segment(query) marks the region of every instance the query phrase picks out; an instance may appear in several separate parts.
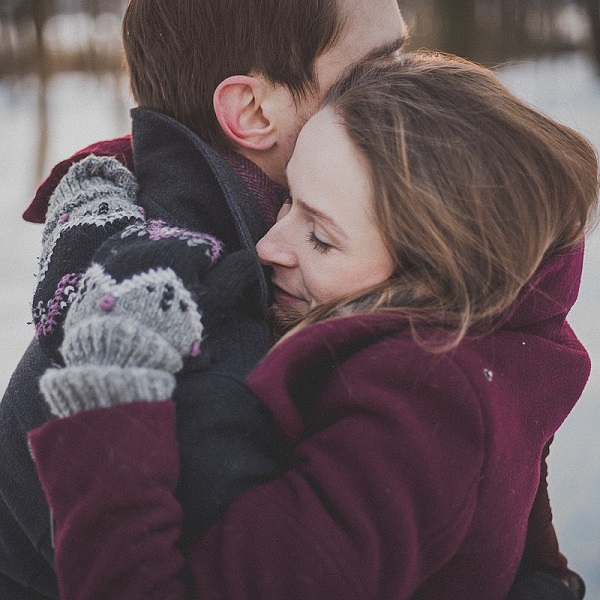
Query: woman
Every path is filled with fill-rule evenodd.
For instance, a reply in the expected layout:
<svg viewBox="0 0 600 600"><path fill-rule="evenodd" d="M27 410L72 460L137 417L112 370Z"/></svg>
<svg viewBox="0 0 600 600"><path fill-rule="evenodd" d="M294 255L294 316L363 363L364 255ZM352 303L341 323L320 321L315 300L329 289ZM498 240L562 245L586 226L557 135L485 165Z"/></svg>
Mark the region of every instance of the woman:
<svg viewBox="0 0 600 600"><path fill-rule="evenodd" d="M525 543L527 520L538 484L540 459L545 445L577 401L589 373L589 359L564 319L578 292L583 240L597 201L597 160L591 147L582 137L531 110L506 91L488 71L457 59L417 53L396 61L359 67L331 91L322 109L303 128L288 168L291 196L276 225L257 245L260 259L272 268L277 320L291 330L247 380L248 387L270 411L287 445L290 466L282 477L245 493L231 504L222 518L183 553L176 546L181 533L181 509L174 495L178 471L173 402L161 399L87 411L45 425L29 435L37 468L56 518L56 564L63 598L206 598L462 598L504 599L516 574ZM190 349L186 341L178 351L183 358Z"/></svg>

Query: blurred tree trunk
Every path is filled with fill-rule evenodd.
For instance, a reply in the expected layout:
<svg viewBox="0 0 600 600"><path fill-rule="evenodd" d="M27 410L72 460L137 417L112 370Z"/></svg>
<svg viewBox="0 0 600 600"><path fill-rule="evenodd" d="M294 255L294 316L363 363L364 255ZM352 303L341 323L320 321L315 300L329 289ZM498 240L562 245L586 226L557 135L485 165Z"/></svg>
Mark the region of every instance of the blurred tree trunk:
<svg viewBox="0 0 600 600"><path fill-rule="evenodd" d="M439 48L444 51L456 54L465 57L473 58L475 51L476 27L476 0L434 0L433 5L440 27Z"/></svg>
<svg viewBox="0 0 600 600"><path fill-rule="evenodd" d="M527 46L527 38L524 27L528 10L528 0L501 0L500 9L501 18L502 52L504 56L513 56L524 50Z"/></svg>
<svg viewBox="0 0 600 600"><path fill-rule="evenodd" d="M39 80L38 101L38 113L39 133L38 152L36 170L36 181L41 181L44 172L48 145L49 128L48 115L47 87L49 76L49 68L48 55L44 35L44 28L49 15L49 4L48 0L32 0L31 7L31 15L34 25L35 30L36 58Z"/></svg>
<svg viewBox="0 0 600 600"><path fill-rule="evenodd" d="M88 68L94 72L98 72L100 67L99 58L97 54L97 50L93 42L92 38L88 36L87 40L88 42L86 59L88 63ZM100 12L99 0L83 0L83 8L86 14L90 16L95 20L98 16Z"/></svg>
<svg viewBox="0 0 600 600"><path fill-rule="evenodd" d="M48 16L48 0L32 0L31 6L32 18L35 30L36 56L38 71L41 79L47 79L48 73L48 59L46 46L44 38L44 29Z"/></svg>
<svg viewBox="0 0 600 600"><path fill-rule="evenodd" d="M592 32L592 40L594 56L598 70L600 71L600 4L599 0L584 0L590 23Z"/></svg>

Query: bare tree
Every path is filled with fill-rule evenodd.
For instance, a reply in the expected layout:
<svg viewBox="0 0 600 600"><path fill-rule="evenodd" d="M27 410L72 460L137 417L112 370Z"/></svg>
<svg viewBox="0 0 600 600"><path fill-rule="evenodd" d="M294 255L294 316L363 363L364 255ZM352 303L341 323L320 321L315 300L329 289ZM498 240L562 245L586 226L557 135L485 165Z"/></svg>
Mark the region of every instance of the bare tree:
<svg viewBox="0 0 600 600"><path fill-rule="evenodd" d="M39 79L38 102L39 137L37 162L36 169L36 180L41 180L44 170L49 138L48 107L47 90L50 71L49 67L48 54L44 34L45 25L49 15L50 3L46 0L32 0L31 5L31 17L34 25L35 33L36 59L37 68Z"/></svg>
<svg viewBox="0 0 600 600"><path fill-rule="evenodd" d="M501 18L500 27L502 38L501 46L504 55L509 56L517 54L521 52L527 48L527 36L525 28L529 6L529 0L523 0L517 1L513 0L501 0L500 5L500 14Z"/></svg>
<svg viewBox="0 0 600 600"><path fill-rule="evenodd" d="M590 23L592 34L592 46L597 67L600 72L600 4L599 0L584 0L586 10Z"/></svg>
<svg viewBox="0 0 600 600"><path fill-rule="evenodd" d="M473 57L475 52L476 28L476 0L434 0L434 12L439 20L439 45L442 50L466 57Z"/></svg>
<svg viewBox="0 0 600 600"><path fill-rule="evenodd" d="M45 0L32 0L31 5L31 14L35 31L36 57L38 72L42 80L47 79L49 70L47 49L44 38L44 28L49 15L49 3Z"/></svg>

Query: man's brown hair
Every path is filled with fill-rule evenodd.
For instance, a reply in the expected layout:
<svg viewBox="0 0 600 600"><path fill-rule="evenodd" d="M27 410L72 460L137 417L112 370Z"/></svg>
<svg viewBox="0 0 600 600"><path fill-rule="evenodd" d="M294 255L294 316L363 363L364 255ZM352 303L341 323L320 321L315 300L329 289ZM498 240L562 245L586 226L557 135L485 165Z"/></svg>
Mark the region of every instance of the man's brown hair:
<svg viewBox="0 0 600 600"><path fill-rule="evenodd" d="M220 82L232 75L260 74L272 82L287 86L296 100L315 88L315 60L333 44L342 26L338 12L338 0L130 0L123 22L123 41L133 95L138 105L160 111L174 118L200 135L205 141L218 148L227 148L230 144L221 130L213 110L213 93Z"/></svg>

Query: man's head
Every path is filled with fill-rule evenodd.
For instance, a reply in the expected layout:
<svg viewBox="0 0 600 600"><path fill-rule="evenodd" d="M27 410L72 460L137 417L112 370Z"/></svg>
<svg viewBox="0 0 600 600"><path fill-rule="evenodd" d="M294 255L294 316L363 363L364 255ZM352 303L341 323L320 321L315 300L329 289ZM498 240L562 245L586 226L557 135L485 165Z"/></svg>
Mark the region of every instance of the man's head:
<svg viewBox="0 0 600 600"><path fill-rule="evenodd" d="M189 127L216 148L237 150L261 166L272 179L283 183L284 169L301 126L315 110L322 95L349 65L373 52L391 52L399 46L406 32L395 0L176 0L130 0L123 23L123 37L133 93L138 104L167 114Z"/></svg>

